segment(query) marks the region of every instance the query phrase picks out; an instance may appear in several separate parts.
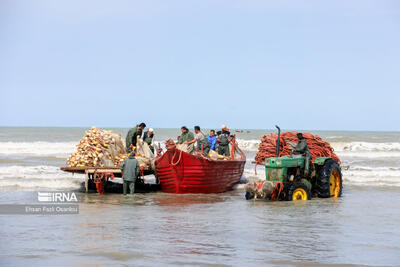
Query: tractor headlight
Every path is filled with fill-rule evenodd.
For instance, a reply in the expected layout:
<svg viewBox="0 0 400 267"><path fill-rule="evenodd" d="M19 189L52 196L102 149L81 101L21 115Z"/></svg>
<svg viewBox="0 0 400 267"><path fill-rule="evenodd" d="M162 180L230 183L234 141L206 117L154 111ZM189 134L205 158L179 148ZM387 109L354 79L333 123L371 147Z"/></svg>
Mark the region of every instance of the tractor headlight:
<svg viewBox="0 0 400 267"><path fill-rule="evenodd" d="M282 164L281 160L277 160L276 163L277 166L280 166Z"/></svg>

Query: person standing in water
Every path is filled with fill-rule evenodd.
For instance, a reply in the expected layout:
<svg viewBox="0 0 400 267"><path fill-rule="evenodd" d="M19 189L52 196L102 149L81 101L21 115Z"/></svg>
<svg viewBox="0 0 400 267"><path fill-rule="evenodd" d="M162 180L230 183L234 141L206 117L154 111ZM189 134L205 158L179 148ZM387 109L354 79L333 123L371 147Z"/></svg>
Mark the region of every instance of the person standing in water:
<svg viewBox="0 0 400 267"><path fill-rule="evenodd" d="M140 172L140 166L136 158L135 157L135 152L131 152L128 158L125 159L121 165L120 168L122 172L123 184L123 194L126 195L129 187L130 194L134 194L135 190L135 183L138 176Z"/></svg>

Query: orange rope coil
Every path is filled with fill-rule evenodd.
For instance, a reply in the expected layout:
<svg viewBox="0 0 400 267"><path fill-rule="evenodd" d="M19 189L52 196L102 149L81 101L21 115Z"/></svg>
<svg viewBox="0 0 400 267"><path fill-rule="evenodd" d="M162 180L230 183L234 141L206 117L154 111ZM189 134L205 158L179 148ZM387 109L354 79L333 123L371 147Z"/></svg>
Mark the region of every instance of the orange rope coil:
<svg viewBox="0 0 400 267"><path fill-rule="evenodd" d="M329 143L323 140L320 136L314 135L310 133L303 133L303 137L305 138L308 145L314 161L318 157L331 157L340 164L340 160ZM262 138L257 155L256 154L255 160L257 164L263 164L265 159L265 158L276 157L276 146L277 134L266 134ZM280 152L279 156L291 155L290 145L287 141L293 144L298 144L297 132L283 132L280 137Z"/></svg>

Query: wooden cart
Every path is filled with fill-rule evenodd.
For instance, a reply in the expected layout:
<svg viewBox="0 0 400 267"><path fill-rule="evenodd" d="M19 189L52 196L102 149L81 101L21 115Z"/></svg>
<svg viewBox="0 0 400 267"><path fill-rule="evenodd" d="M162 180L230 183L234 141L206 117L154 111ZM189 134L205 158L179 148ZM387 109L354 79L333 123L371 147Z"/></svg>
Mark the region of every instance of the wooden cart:
<svg viewBox="0 0 400 267"><path fill-rule="evenodd" d="M61 167L60 169L63 171L72 173L76 173L85 174L85 189L87 193L89 189L89 180L94 180L95 174L98 175L102 175L100 176L106 177L109 175L113 177L122 177L122 173L119 167ZM144 175L153 174L154 172L150 169L145 167L144 171Z"/></svg>

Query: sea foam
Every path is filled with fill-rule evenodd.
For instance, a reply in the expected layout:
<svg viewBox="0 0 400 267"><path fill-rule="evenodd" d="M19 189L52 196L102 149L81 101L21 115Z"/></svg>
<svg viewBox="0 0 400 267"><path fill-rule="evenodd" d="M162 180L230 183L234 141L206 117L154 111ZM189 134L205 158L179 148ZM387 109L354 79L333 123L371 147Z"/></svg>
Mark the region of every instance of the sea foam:
<svg viewBox="0 0 400 267"><path fill-rule="evenodd" d="M77 142L49 142L37 141L35 142L0 142L0 155L22 155L45 156L63 156L67 157L69 155L74 152Z"/></svg>
<svg viewBox="0 0 400 267"><path fill-rule="evenodd" d="M74 174L63 172L58 168L60 167L39 165L40 166L8 166L0 167L0 188L36 189L43 188L63 189L72 188L78 188L83 180L84 182L84 174Z"/></svg>

